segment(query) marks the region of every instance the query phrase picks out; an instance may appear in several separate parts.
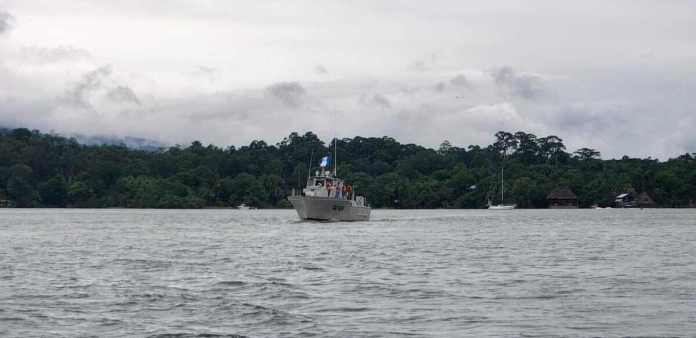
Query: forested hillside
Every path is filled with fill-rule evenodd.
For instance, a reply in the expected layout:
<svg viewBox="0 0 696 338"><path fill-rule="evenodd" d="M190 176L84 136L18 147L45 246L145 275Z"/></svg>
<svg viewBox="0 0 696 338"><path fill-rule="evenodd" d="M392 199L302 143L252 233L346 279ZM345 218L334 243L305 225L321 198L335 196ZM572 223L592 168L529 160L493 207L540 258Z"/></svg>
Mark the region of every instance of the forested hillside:
<svg viewBox="0 0 696 338"><path fill-rule="evenodd" d="M151 152L110 145L81 145L76 140L25 129L0 130L0 199L13 201L18 207L90 207L189 208L234 206L243 203L260 207L288 207L286 197L292 189L303 186L310 162L315 170L320 158L329 152L327 145L312 133L290 135L275 145L256 140L247 146L222 148L197 142L185 147L174 147ZM339 174L352 184L358 193L366 195L372 207L405 208L482 208L489 199L498 197L500 165L505 165L506 200L524 208L542 208L547 206L546 195L556 187L570 187L577 195L581 206L609 203L617 193L631 189L649 194L662 207L679 207L692 205L696 199L696 160L692 153L662 162L652 159L601 160L599 151L585 148L572 152L567 151L561 139L555 136L539 137L523 132L512 133L498 132L492 145L461 148L445 142L436 150L412 144L402 144L390 137L374 138L355 137L338 140Z"/></svg>

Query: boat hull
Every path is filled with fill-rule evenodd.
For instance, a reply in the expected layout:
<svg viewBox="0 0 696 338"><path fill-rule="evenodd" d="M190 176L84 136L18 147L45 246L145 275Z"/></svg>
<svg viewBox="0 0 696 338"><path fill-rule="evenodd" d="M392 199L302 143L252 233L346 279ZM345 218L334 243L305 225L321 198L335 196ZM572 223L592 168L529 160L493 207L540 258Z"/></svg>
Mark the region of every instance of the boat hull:
<svg viewBox="0 0 696 338"><path fill-rule="evenodd" d="M510 210L515 209L516 206L514 205L492 205L487 208L490 210Z"/></svg>
<svg viewBox="0 0 696 338"><path fill-rule="evenodd" d="M370 207L355 205L354 201L338 199L326 197L300 196L292 196L287 198L292 204L301 220L336 221L367 221L370 219L371 209Z"/></svg>

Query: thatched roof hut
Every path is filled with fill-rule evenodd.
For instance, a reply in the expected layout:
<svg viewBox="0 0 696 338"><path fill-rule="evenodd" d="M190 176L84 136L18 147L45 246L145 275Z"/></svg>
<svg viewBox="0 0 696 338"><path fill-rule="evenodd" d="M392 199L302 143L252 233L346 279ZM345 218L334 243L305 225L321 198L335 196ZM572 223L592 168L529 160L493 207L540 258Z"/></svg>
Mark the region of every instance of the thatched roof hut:
<svg viewBox="0 0 696 338"><path fill-rule="evenodd" d="M577 196L570 188L566 187L560 187L550 192L547 196L547 200L549 203L550 208L578 208L578 203Z"/></svg>
<svg viewBox="0 0 696 338"><path fill-rule="evenodd" d="M566 187L561 187L554 190L547 195L547 199L572 199L576 200L577 196L570 188Z"/></svg>

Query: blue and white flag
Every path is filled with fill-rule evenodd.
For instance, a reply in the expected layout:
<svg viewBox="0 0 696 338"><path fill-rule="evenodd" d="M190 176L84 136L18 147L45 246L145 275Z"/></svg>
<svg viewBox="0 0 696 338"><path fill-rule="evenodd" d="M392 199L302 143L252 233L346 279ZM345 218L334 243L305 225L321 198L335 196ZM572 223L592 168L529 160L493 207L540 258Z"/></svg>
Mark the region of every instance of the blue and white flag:
<svg viewBox="0 0 696 338"><path fill-rule="evenodd" d="M320 167L324 168L329 166L331 160L330 155L322 158L321 162Z"/></svg>

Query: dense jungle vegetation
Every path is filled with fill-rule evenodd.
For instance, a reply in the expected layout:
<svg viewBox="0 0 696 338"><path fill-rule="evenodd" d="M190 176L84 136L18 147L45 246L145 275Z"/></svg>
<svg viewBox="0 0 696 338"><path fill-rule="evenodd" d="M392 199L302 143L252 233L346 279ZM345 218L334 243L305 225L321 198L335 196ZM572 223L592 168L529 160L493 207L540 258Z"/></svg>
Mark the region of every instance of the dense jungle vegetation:
<svg viewBox="0 0 696 338"><path fill-rule="evenodd" d="M186 147L178 146L151 152L110 145L81 145L74 139L23 129L0 129L0 199L13 201L18 207L78 207L189 208L234 206L243 203L259 207L289 207L285 196L305 183L311 158L314 171L320 158L329 153L327 145L311 132L302 135L293 133L275 145L253 140L248 146L221 148L196 142ZM696 154L687 154L665 161L624 157L616 160L601 160L599 150L584 148L568 153L561 138L554 136L540 137L524 132L497 132L493 145L457 147L446 141L436 150L412 144L402 144L390 137L374 138L359 137L338 139L339 175L353 185L358 193L365 195L372 207L401 208L480 208L485 206L489 197L496 202L500 187L500 168L504 164L506 201L524 208L542 208L547 206L546 195L556 187L569 187L577 194L580 206L610 203L617 193L631 189L649 194L660 207L693 206L696 199Z"/></svg>

